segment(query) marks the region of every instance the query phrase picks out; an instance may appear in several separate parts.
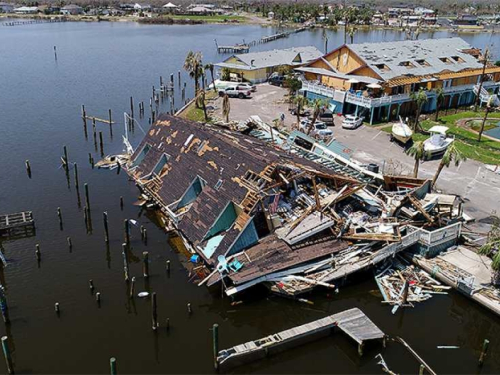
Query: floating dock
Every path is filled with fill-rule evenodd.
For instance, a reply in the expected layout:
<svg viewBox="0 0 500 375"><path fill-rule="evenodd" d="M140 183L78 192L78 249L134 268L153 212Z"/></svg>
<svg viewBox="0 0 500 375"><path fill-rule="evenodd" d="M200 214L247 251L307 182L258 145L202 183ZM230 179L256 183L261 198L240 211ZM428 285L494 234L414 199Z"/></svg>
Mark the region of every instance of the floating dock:
<svg viewBox="0 0 500 375"><path fill-rule="evenodd" d="M23 212L12 214L0 215L0 236L13 236L24 235L29 236L32 230L34 232L34 221L33 216L31 211L23 211Z"/></svg>
<svg viewBox="0 0 500 375"><path fill-rule="evenodd" d="M273 353L277 353L285 350L329 335L335 327L341 330L358 343L358 351L361 356L364 344L367 340L382 339L386 336L359 308L353 308L348 310L296 327L256 340L235 346L229 349L219 351L216 361L219 368L228 368L238 366L242 364L255 361L264 358Z"/></svg>

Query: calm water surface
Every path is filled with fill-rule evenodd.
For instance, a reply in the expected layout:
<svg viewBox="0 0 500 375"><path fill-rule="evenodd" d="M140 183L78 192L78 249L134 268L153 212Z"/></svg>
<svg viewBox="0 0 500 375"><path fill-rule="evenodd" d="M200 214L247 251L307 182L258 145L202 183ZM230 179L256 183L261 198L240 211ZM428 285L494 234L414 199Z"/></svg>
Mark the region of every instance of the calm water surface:
<svg viewBox="0 0 500 375"><path fill-rule="evenodd" d="M355 306L360 307L387 335L402 335L438 373L474 373L483 338L491 339L490 354L481 373L500 373L500 325L497 318L458 294L440 296L393 316L381 300L371 274L362 275L334 296L321 289L308 297L315 305L307 305L273 296L260 289L240 297L242 304L231 306L230 300L188 282L189 277L163 231L156 226L151 215L134 206L138 191L125 175L89 168L88 153L99 159L89 126L90 138L85 140L80 113L80 105L85 103L88 115L106 117L110 107L117 122L111 139L107 125L97 124L97 130L103 132L106 154L122 151L123 112L129 110L129 97L133 95L135 104L145 100L147 113L151 87L158 86L160 74L166 79L181 68L187 50L202 51L205 62L218 62L224 57L216 54L214 40L226 44L257 39L277 30L256 26L147 26L130 23L60 23L0 28L0 213L33 210L36 220L37 236L1 243L10 265L0 273L0 281L6 286L12 323L7 328L0 323L0 335L9 335L17 373L109 373L109 357L117 357L119 373L212 373L211 325L219 323L221 348L248 341ZM365 356L359 359L355 344L338 335L287 352L276 357L234 370L238 373L382 373L373 357L381 351L392 370L401 373L417 373L418 363L396 343L384 349L376 345L367 348ZM125 218L135 219L148 230L148 246L141 242L138 228L133 227L131 274L137 277L136 291L157 291L160 324L170 317L171 329L168 334L162 327L156 335L151 331L150 300L128 300L122 269L121 246L123 238L122 224ZM59 167L63 145L68 146L70 162L78 164L81 185L89 183L93 226L93 233L86 232L72 177L68 188L64 170ZM323 46L322 31L314 30L253 48L257 50L305 45ZM395 32L375 31L356 34L356 41L401 40L403 36ZM476 47L483 47L497 40L488 33L462 36ZM141 254L149 250L151 277L146 282L141 275ZM111 240L109 247L104 244L102 214L108 211ZM102 297L101 308L97 306L87 287L91 278ZM329 48L337 47L343 39L343 34L329 31ZM37 265L34 252L36 242L41 245L42 263ZM31 160L33 177L28 179L24 166L25 159ZM64 227L60 230L56 213L57 206L62 208ZM140 140L143 132L137 129L130 139L135 146ZM457 350L437 350L436 345L459 345ZM62 312L59 318L54 313L54 302L60 302ZM163 265L170 259L173 267L169 278ZM66 241L67 236L72 237L73 249L69 251ZM119 206L119 196L124 196L125 206L122 212ZM192 303L194 313L188 317L186 305ZM499 43L493 46L494 56L499 57ZM437 32L429 37L448 36L446 32ZM192 98L192 83L188 81L188 96ZM181 106L177 89L175 107ZM57 48L57 62L53 52L54 44ZM141 126L147 129L147 115ZM182 72L183 83L188 77Z"/></svg>

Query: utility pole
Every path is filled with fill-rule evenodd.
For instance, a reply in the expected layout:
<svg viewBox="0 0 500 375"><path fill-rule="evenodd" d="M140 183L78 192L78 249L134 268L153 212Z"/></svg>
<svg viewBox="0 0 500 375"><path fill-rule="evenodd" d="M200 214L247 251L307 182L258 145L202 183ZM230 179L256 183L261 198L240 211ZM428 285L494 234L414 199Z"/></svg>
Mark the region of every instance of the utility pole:
<svg viewBox="0 0 500 375"><path fill-rule="evenodd" d="M486 66L488 61L489 55L489 49L485 47L485 51L483 57L483 67L478 90L476 97L474 108L474 112L477 112L478 106L480 103L481 92L483 87L483 82L484 82Z"/></svg>

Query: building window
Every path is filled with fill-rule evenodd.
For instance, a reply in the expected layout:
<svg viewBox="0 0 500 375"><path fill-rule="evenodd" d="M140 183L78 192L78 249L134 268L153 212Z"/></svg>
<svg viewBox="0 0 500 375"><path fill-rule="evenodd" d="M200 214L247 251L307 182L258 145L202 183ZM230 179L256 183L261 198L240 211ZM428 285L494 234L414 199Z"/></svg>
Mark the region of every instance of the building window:
<svg viewBox="0 0 500 375"><path fill-rule="evenodd" d="M409 61L403 61L399 63L399 66L401 66L411 69L411 68L415 68L415 65Z"/></svg>
<svg viewBox="0 0 500 375"><path fill-rule="evenodd" d="M418 60L416 60L417 63L422 66L430 66L430 65L426 60L422 59Z"/></svg>
<svg viewBox="0 0 500 375"><path fill-rule="evenodd" d="M452 58L455 62L459 63L463 63L464 61L461 57L457 56L452 56Z"/></svg>
<svg viewBox="0 0 500 375"><path fill-rule="evenodd" d="M452 61L447 57L441 57L439 58L443 63L448 64L452 64Z"/></svg>
<svg viewBox="0 0 500 375"><path fill-rule="evenodd" d="M221 179L219 179L216 184L215 183L214 189L218 191L222 185L223 184L223 180Z"/></svg>
<svg viewBox="0 0 500 375"><path fill-rule="evenodd" d="M390 71L390 68L385 64L376 64L375 67L380 70L383 71Z"/></svg>
<svg viewBox="0 0 500 375"><path fill-rule="evenodd" d="M169 157L167 154L163 154L158 162L152 172L152 175L161 175L161 174L169 159Z"/></svg>

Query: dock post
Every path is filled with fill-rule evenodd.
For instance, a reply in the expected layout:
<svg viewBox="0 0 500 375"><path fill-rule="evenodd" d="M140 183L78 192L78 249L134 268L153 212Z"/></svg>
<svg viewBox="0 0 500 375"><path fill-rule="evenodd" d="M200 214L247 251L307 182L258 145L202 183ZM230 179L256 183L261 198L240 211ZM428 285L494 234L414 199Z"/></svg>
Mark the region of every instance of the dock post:
<svg viewBox="0 0 500 375"><path fill-rule="evenodd" d="M145 245L147 245L147 230L148 229L144 228L143 233L143 240Z"/></svg>
<svg viewBox="0 0 500 375"><path fill-rule="evenodd" d="M74 165L74 174L75 182L75 186L77 190L79 189L79 185L78 172L78 168L76 162Z"/></svg>
<svg viewBox="0 0 500 375"><path fill-rule="evenodd" d="M88 232L89 226L89 220L88 209L86 205L84 207L84 217L85 225Z"/></svg>
<svg viewBox="0 0 500 375"><path fill-rule="evenodd" d="M213 330L212 328L213 338L213 354L214 366L215 370L218 370L218 363L217 359L219 350L219 341L218 328L218 324L213 324Z"/></svg>
<svg viewBox="0 0 500 375"><path fill-rule="evenodd" d="M122 245L122 249L123 249L122 253L124 264L124 276L125 282L128 282L129 280L129 270L127 252L127 244L123 243Z"/></svg>
<svg viewBox="0 0 500 375"><path fill-rule="evenodd" d="M141 239L143 240L144 238L144 227L145 226L141 225L140 228Z"/></svg>
<svg viewBox="0 0 500 375"><path fill-rule="evenodd" d="M130 105L131 113L131 117L134 118L134 111L133 98L131 95L130 100Z"/></svg>
<svg viewBox="0 0 500 375"><path fill-rule="evenodd" d="M153 292L152 295L151 305L152 307L152 327L153 331L156 331L158 327L157 314L157 303L156 292Z"/></svg>
<svg viewBox="0 0 500 375"><path fill-rule="evenodd" d="M98 306L100 307L101 300L100 293L101 292L97 292L95 296L96 300Z"/></svg>
<svg viewBox="0 0 500 375"><path fill-rule="evenodd" d="M125 242L125 243L127 246L130 245L130 228L129 221L130 220L126 219L124 221Z"/></svg>
<svg viewBox="0 0 500 375"><path fill-rule="evenodd" d="M149 254L146 250L146 252L143 252L143 274L144 278L148 278L149 276Z"/></svg>
<svg viewBox="0 0 500 375"><path fill-rule="evenodd" d="M188 303L187 306L187 310L189 315L193 314L192 313L192 308L190 303Z"/></svg>
<svg viewBox="0 0 500 375"><path fill-rule="evenodd" d="M365 343L360 343L358 346L358 354L360 357L363 356L364 344Z"/></svg>
<svg viewBox="0 0 500 375"><path fill-rule="evenodd" d="M90 214L90 207L89 195L89 191L88 184L86 183L84 184L85 196L86 202L86 206Z"/></svg>
<svg viewBox="0 0 500 375"><path fill-rule="evenodd" d="M160 87L164 86L163 85L163 79L161 75L160 77Z"/></svg>
<svg viewBox="0 0 500 375"><path fill-rule="evenodd" d="M136 279L135 277L132 277L131 282L130 290L129 294L129 298L132 299L134 298L135 283Z"/></svg>
<svg viewBox="0 0 500 375"><path fill-rule="evenodd" d="M0 287L0 308L2 315L3 320L5 324L10 324L10 322L8 310L8 306L6 297L5 293L5 289L1 284Z"/></svg>
<svg viewBox="0 0 500 375"><path fill-rule="evenodd" d="M489 341L490 340L486 339L483 341L483 345L481 353L479 359L479 366L482 367L484 362L485 357L486 357L489 345Z"/></svg>
<svg viewBox="0 0 500 375"><path fill-rule="evenodd" d="M108 243L109 243L109 238L108 223L108 219L107 212L103 212L104 232L105 230L105 242Z"/></svg>
<svg viewBox="0 0 500 375"><path fill-rule="evenodd" d="M402 306L407 305L408 301L409 285L408 280L405 280L403 287L402 305Z"/></svg>
<svg viewBox="0 0 500 375"><path fill-rule="evenodd" d="M170 326L170 319L168 318L166 318L166 323L165 321L166 327L167 332L169 332Z"/></svg>
<svg viewBox="0 0 500 375"><path fill-rule="evenodd" d="M92 294L94 290L94 286L93 281L91 278L89 281L89 288L91 292Z"/></svg>
<svg viewBox="0 0 500 375"><path fill-rule="evenodd" d="M59 225L60 225L62 231L63 223L61 209L60 207L57 207L57 213L59 221Z"/></svg>
<svg viewBox="0 0 500 375"><path fill-rule="evenodd" d="M60 307L58 302L56 302L54 306L56 314L59 315L60 313Z"/></svg>
<svg viewBox="0 0 500 375"><path fill-rule="evenodd" d="M35 254L38 262L40 262L41 258L40 245L38 244L34 245L36 246Z"/></svg>
<svg viewBox="0 0 500 375"><path fill-rule="evenodd" d="M178 84L180 88L181 86L181 72L179 69L178 74Z"/></svg>
<svg viewBox="0 0 500 375"><path fill-rule="evenodd" d="M7 369L8 374L14 374L14 370L10 349L8 343L8 337L4 335L1 339L2 343L2 347L4 355L6 361Z"/></svg>
<svg viewBox="0 0 500 375"><path fill-rule="evenodd" d="M120 207L122 211L124 206L123 196L120 196Z"/></svg>
<svg viewBox="0 0 500 375"><path fill-rule="evenodd" d="M72 242L71 237L68 236L67 239L68 249L69 247L70 253L72 249Z"/></svg>
<svg viewBox="0 0 500 375"><path fill-rule="evenodd" d="M117 375L117 369L116 358L112 357L111 359L110 357L110 374L113 375Z"/></svg>
<svg viewBox="0 0 500 375"><path fill-rule="evenodd" d="M31 178L31 169L29 160L26 160L25 163L27 173L29 178Z"/></svg>
<svg viewBox="0 0 500 375"><path fill-rule="evenodd" d="M92 118L93 134L94 144L97 149L97 141L96 130L96 126L95 117Z"/></svg>
<svg viewBox="0 0 500 375"><path fill-rule="evenodd" d="M103 142L103 138L102 131L99 131L100 148L101 153L101 157L104 156Z"/></svg>
<svg viewBox="0 0 500 375"><path fill-rule="evenodd" d="M425 366L421 364L420 363L419 370L419 375L423 375L424 374Z"/></svg>
<svg viewBox="0 0 500 375"><path fill-rule="evenodd" d="M68 156L67 147L65 146L63 146L64 160L63 158L65 167L67 169L69 168L68 163Z"/></svg>

